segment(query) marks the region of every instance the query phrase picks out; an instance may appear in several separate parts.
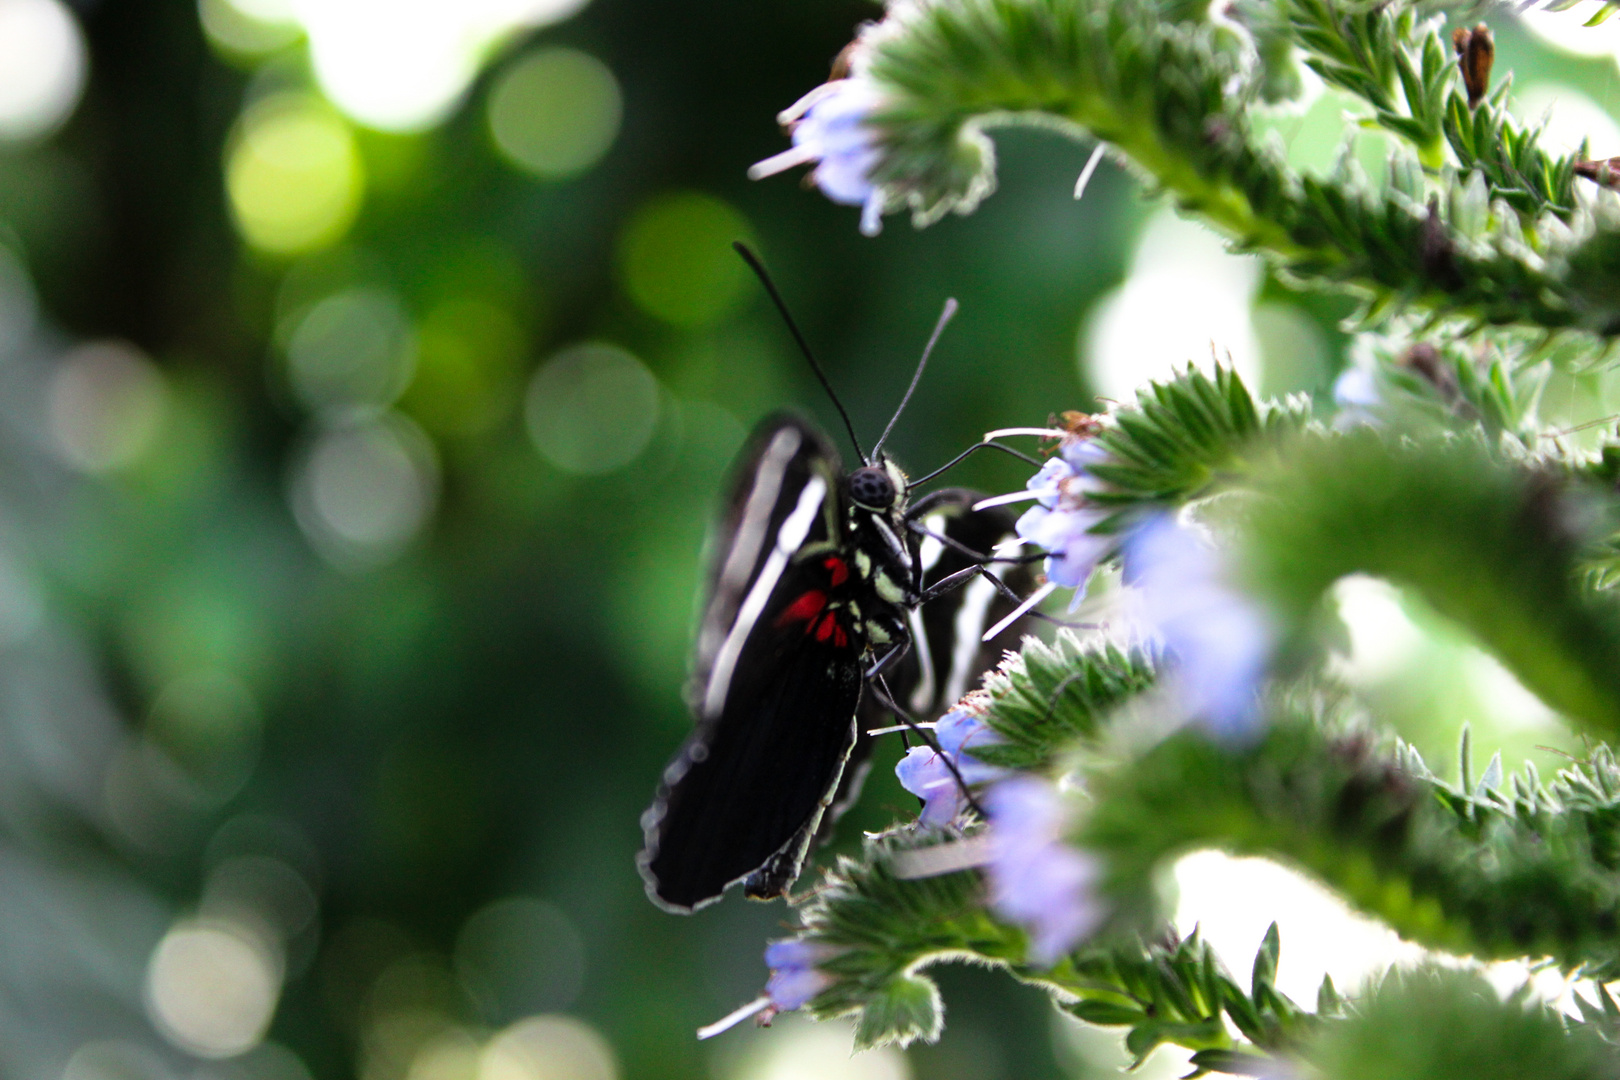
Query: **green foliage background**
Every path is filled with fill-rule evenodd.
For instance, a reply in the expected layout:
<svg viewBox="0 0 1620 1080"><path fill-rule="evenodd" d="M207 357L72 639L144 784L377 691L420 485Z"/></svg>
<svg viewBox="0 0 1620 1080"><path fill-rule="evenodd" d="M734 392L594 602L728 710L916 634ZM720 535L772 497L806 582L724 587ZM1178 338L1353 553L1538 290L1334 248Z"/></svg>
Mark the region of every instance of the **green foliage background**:
<svg viewBox="0 0 1620 1080"><path fill-rule="evenodd" d="M585 958L579 994L547 1005L585 1017L610 1039L626 1077L704 1077L729 1067L691 1032L758 992L761 947L785 913L733 900L688 920L664 916L644 900L633 866L640 812L689 721L680 695L701 540L724 466L750 423L783 404L833 419L780 325L723 249L732 235L696 236L662 254L723 297L705 316L671 321L649 312L625 287L625 254L636 216L657 199L699 191L728 205L764 253L863 433L881 429L944 297L963 307L890 447L915 472L933 467L992 427L1043 422L1052 410L1093 405L1076 353L1075 332L1100 295L1123 278L1137 228L1152 208L1123 173L1106 165L1078 204L1069 195L1087 151L1037 130L998 132L1000 192L977 212L918 233L896 218L878 241L859 237L854 214L783 180L751 185L743 170L785 145L772 116L814 84L874 5L604 0L498 55L459 112L425 135L356 134L371 183L356 224L334 248L298 262L246 250L227 213L221 165L245 100L267 71L290 87L311 84L301 45L252 65L210 48L185 0L87 0L76 8L91 48L88 92L63 132L41 144L0 149L0 242L28 268L48 330L44 345L8 371L0 425L0 518L14 562L46 612L35 637L0 654L0 1076L53 1079L84 1042L115 1037L151 1047L165 1076L197 1067L163 1044L143 1016L141 981L146 959L171 921L197 909L209 872L227 853L267 852L295 866L314 887L318 914L289 944L287 979L270 1034L321 1080L365 1074L368 1080L405 1080L408 1046L393 1061L365 1043L380 993L451 1023L489 1029L518 1018L511 1003L482 1004L457 983L451 958L468 919L497 899L522 894L554 904L577 930ZM287 479L308 422L287 389L275 327L290 288L362 278L385 280L419 323L447 299L472 298L502 311L519 331L505 361L490 361L496 422L474 435L444 425L432 387L407 391L399 406L433 437L443 472L439 507L423 534L389 565L354 574L329 567L302 537L288 504ZM482 113L490 81L532 44L581 47L610 65L624 90L625 124L603 162L575 180L538 181L512 170L491 148ZM659 379L662 419L647 450L622 469L595 478L566 474L534 451L520 416L527 376L562 346L605 339L633 351ZM174 678L198 669L226 671L250 689L263 729L250 777L226 803L200 807L147 790L136 827L109 806L111 785L145 738L163 748L152 705ZM173 392L168 419L142 458L107 477L73 476L41 444L42 377L68 342L127 339L156 360ZM940 971L952 1017L941 1044L907 1051L919 1077L1034 1078L1087 1068L1053 1046L1047 997L969 969ZM1328 368L1267 378L1266 392L1324 395L1339 364L1347 301L1299 297L1268 280L1262 298L1297 305L1335 344ZM1612 90L1613 68L1555 58L1503 26L1500 64ZM839 846L911 806L889 776L890 746ZM1403 735L1429 750L1454 743L1456 718L1417 702ZM1021 466L976 459L960 479L996 491L1023 483Z"/></svg>

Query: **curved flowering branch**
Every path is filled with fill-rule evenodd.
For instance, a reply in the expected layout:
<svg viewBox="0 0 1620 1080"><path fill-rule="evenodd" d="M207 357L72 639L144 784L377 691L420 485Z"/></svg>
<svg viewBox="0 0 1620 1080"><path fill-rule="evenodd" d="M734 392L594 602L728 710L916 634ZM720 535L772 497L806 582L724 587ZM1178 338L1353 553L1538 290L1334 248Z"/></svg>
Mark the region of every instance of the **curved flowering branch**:
<svg viewBox="0 0 1620 1080"><path fill-rule="evenodd" d="M1125 0L916 0L893 7L887 18L863 31L853 50L851 82L869 89L877 103L865 121L877 150L865 177L885 210L908 208L919 225L951 212L968 213L994 188L994 152L984 130L1000 123L1036 123L1097 138L1242 247L1268 252L1296 277L1358 288L1377 299L1498 324L1525 323L1550 328L1581 327L1602 335L1620 334L1620 290L1614 287L1620 256L1620 227L1606 216L1578 215L1571 229L1551 217L1527 234L1514 211L1497 212L1487 185L1457 186L1446 200L1424 199L1421 182L1376 194L1346 175L1324 180L1295 172L1251 130L1246 111L1261 91L1244 54L1209 24L1167 21L1158 5ZM1483 166L1485 148L1476 147L1470 164Z"/></svg>
<svg viewBox="0 0 1620 1080"><path fill-rule="evenodd" d="M1551 469L1508 460L1478 437L1410 440L1363 428L1327 439L1298 439L1285 454L1287 463L1251 480L1264 497L1255 500L1247 527L1249 581L1293 634L1302 632L1326 588L1347 573L1366 572L1414 589L1437 610L1466 628L1547 704L1600 736L1620 732L1620 604L1583 586L1580 576L1596 541L1614 531L1615 502L1602 489Z"/></svg>
<svg viewBox="0 0 1620 1080"><path fill-rule="evenodd" d="M1620 771L1606 748L1544 788L1531 770L1502 791L1499 765L1471 791L1458 791L1436 779L1408 747L1380 750L1367 734L1321 722L1297 704L1282 703L1265 738L1249 747L1220 746L1190 730L1172 737L1134 761L1092 776L1094 806L1078 833L1081 843L1102 857L1109 871L1101 887L1117 912L1136 912L1151 924L1153 870L1175 854L1205 847L1276 858L1304 869L1409 939L1438 949L1485 958L1552 957L1565 969L1608 980L1620 973L1620 865L1617 860Z"/></svg>
<svg viewBox="0 0 1620 1080"><path fill-rule="evenodd" d="M968 961L1002 968L1020 980L1046 989L1070 1014L1093 1024L1129 1027L1128 1046L1141 1059L1164 1041L1200 1052L1206 1067L1267 1060L1253 1049L1280 1050L1298 1043L1315 1020L1273 987L1278 947L1274 930L1256 961L1251 990L1241 988L1196 933L1182 940L1163 932L1146 939L1128 935L1097 942L1039 965L1025 961L1030 939L986 910L987 885L981 872L969 868L922 878L907 876L907 863L984 835L982 829L943 844L928 834L894 833L868 841L862 860L843 858L798 912L800 928L792 952L817 957L817 993L802 1004L817 1019L854 1016L857 1047L937 1039L941 1025L941 1001L925 970L934 963ZM1231 1037L1223 1018L1229 1017L1248 1044Z"/></svg>

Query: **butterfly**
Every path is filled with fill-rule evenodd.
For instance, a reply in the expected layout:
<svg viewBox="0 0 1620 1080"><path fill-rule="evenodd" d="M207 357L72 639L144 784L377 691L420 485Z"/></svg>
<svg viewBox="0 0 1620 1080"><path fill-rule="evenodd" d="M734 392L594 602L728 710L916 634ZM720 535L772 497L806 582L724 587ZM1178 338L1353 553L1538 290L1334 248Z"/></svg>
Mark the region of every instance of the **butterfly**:
<svg viewBox="0 0 1620 1080"><path fill-rule="evenodd" d="M654 802L642 819L645 845L638 862L651 900L668 911L689 912L713 902L738 881L755 900L782 896L797 878L814 839L855 799L869 763L871 728L890 712L914 728L960 698L1000 656L984 639L987 625L1001 631L1024 615L1018 589L1030 583L1028 561L994 554L1015 536L1013 515L1000 506L974 511L979 495L961 488L938 489L912 502L910 492L945 469L911 482L882 448L956 305L951 301L942 316L900 408L868 456L837 401L862 464L846 473L831 440L811 421L784 412L767 417L750 435L734 464L713 541L689 695L696 726L665 771ZM749 250L737 245L762 280L829 394L831 389L766 272ZM986 568L997 561L1010 563L1005 579Z"/></svg>

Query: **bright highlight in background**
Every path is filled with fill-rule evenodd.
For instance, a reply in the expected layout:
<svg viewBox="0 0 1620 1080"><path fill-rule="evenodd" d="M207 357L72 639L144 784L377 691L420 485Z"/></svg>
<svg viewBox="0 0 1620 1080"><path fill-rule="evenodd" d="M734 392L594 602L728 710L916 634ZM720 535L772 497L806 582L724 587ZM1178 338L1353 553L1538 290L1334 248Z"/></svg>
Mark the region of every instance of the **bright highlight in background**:
<svg viewBox="0 0 1620 1080"><path fill-rule="evenodd" d="M1183 857L1174 867L1180 897L1174 921L1183 936L1196 926L1230 971L1245 976L1272 920L1278 922L1281 946L1276 986L1296 1002L1312 1007L1324 974L1330 975L1341 994L1354 991L1364 979L1399 961L1417 961L1427 954L1421 947L1405 942L1385 925L1357 914L1335 895L1304 876L1262 858L1235 858L1219 851L1202 851Z"/></svg>
<svg viewBox="0 0 1620 1080"><path fill-rule="evenodd" d="M404 132L426 129L444 118L458 103L491 50L514 32L560 21L584 6L585 0L319 0L292 0L292 10L308 36L312 62L321 88L339 108L358 122L381 130Z"/></svg>
<svg viewBox="0 0 1620 1080"><path fill-rule="evenodd" d="M1513 112L1528 124L1539 125L1545 120L1543 144L1555 152L1572 152L1579 148L1583 140L1589 140L1592 157L1599 158L1620 154L1620 127L1609 113L1587 95L1571 87L1556 83L1536 82L1517 89L1512 97Z"/></svg>
<svg viewBox="0 0 1620 1080"><path fill-rule="evenodd" d="M0 139L37 139L54 130L71 113L84 89L84 37L70 11L57 0L0 0Z"/></svg>
<svg viewBox="0 0 1620 1080"><path fill-rule="evenodd" d="M300 95L279 95L257 103L243 116L227 160L226 177L230 204L240 231L252 246L273 254L292 255L329 246L347 231L359 209L363 186L362 164L352 136L344 122L317 101Z"/></svg>
<svg viewBox="0 0 1620 1080"><path fill-rule="evenodd" d="M852 1051L852 1031L848 1025L836 1022L810 1023L794 1019L775 1025L767 1038L756 1038L750 1051L729 1074L732 1080L911 1080L912 1073L907 1057L892 1047L883 1047L858 1053Z"/></svg>
<svg viewBox="0 0 1620 1080"><path fill-rule="evenodd" d="M1554 47L1573 54L1585 56L1607 56L1620 59L1620 22L1611 17L1593 28L1583 25L1599 7L1594 6L1556 12L1539 7L1520 10L1517 14L1523 25L1536 36Z"/></svg>
<svg viewBox="0 0 1620 1080"><path fill-rule="evenodd" d="M593 166L609 148L619 129L623 109L618 83L608 66L586 53L566 48L546 48L531 53L508 68L497 80L488 100L488 118L492 139L503 154L520 168L544 178L561 178L577 174Z"/></svg>
<svg viewBox="0 0 1620 1080"><path fill-rule="evenodd" d="M645 449L655 429L659 412L658 381L636 357L619 347L602 343L586 343L563 350L537 371L529 387L525 415L530 435L541 454L560 469L579 474L605 474L629 464Z"/></svg>
<svg viewBox="0 0 1620 1080"><path fill-rule="evenodd" d="M253 932L229 920L178 923L162 938L147 968L147 1003L155 1023L175 1045L203 1057L231 1057L249 1050L263 1038L275 1008L281 980L280 962Z"/></svg>
<svg viewBox="0 0 1620 1080"><path fill-rule="evenodd" d="M1260 270L1256 257L1228 254L1219 236L1165 208L1146 227L1126 282L1102 300L1082 333L1081 352L1089 371L1089 383L1100 397L1129 401L1134 391L1150 380L1163 379L1191 364L1209 371L1215 358L1233 365L1248 386L1259 387L1260 351L1249 313Z"/></svg>
<svg viewBox="0 0 1620 1080"><path fill-rule="evenodd" d="M85 79L87 60L85 45L75 18L59 0L0 0L0 140L28 140L48 134L67 118L80 97Z"/></svg>

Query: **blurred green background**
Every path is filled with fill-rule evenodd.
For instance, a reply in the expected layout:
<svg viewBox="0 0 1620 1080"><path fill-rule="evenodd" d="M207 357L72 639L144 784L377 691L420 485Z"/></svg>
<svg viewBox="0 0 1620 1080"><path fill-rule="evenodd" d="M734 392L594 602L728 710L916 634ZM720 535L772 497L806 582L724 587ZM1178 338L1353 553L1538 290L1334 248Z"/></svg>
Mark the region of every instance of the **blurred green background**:
<svg viewBox="0 0 1620 1080"><path fill-rule="evenodd" d="M877 241L858 236L855 214L784 178L751 185L744 169L786 145L772 117L814 85L874 6L855 2L459 0L0 0L0 1076L8 1080L579 1080L1091 1076L1115 1049L1060 1025L1042 996L981 971L942 971L950 1024L939 1046L848 1057L848 1032L794 1023L699 1044L691 1033L759 992L763 942L784 926L785 909L730 900L691 919L663 915L645 900L633 865L642 808L689 722L681 695L702 536L725 466L751 423L780 406L833 415L729 241L752 240L770 264L863 434L882 428L945 297L963 306L890 447L915 472L934 467L991 427L1034 423L1221 348L1270 391L1325 394L1344 359L1344 299L1299 298L1142 198L1124 172L1105 164L1080 203L1070 196L1088 149L1032 131L999 134L1002 189L978 214L917 232L896 218ZM1358 584L1342 603L1355 648L1346 666L1427 751L1447 754L1463 719L1526 750L1558 730L1472 647L1377 583ZM1613 56L1569 60L1507 27L1502 57L1602 112L1617 103ZM1303 165L1322 166L1343 136L1342 100L1272 119ZM840 844L914 806L891 779L889 746ZM1573 419L1601 415L1617 394L1603 377L1581 376L1556 405ZM958 481L998 491L1023 483L1023 467L993 458L964 465Z"/></svg>

